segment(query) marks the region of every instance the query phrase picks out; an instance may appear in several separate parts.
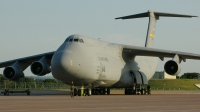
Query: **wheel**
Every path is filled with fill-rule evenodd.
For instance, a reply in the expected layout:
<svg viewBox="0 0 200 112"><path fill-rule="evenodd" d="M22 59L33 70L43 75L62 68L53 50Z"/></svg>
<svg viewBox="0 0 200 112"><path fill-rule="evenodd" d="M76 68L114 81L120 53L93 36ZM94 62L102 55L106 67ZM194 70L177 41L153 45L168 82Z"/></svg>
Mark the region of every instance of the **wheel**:
<svg viewBox="0 0 200 112"><path fill-rule="evenodd" d="M127 88L124 89L124 94L127 95Z"/></svg>
<svg viewBox="0 0 200 112"><path fill-rule="evenodd" d="M96 95L100 93L100 89L98 87L97 89L96 87L95 92Z"/></svg>
<svg viewBox="0 0 200 112"><path fill-rule="evenodd" d="M146 93L146 89L144 89L144 95L148 94Z"/></svg>
<svg viewBox="0 0 200 112"><path fill-rule="evenodd" d="M131 89L129 88L127 88L127 95L130 95L131 93Z"/></svg>
<svg viewBox="0 0 200 112"><path fill-rule="evenodd" d="M96 95L100 93L99 92L98 88L93 88L92 91L92 95Z"/></svg>
<svg viewBox="0 0 200 112"><path fill-rule="evenodd" d="M77 96L77 92L78 92L76 88L74 90L74 96Z"/></svg>
<svg viewBox="0 0 200 112"><path fill-rule="evenodd" d="M141 89L140 92L142 96L144 93L144 89Z"/></svg>
<svg viewBox="0 0 200 112"><path fill-rule="evenodd" d="M88 96L91 96L91 89L88 89Z"/></svg>
<svg viewBox="0 0 200 112"><path fill-rule="evenodd" d="M110 88L107 88L107 95L110 95Z"/></svg>
<svg viewBox="0 0 200 112"><path fill-rule="evenodd" d="M78 89L78 96L81 96L81 89Z"/></svg>
<svg viewBox="0 0 200 112"><path fill-rule="evenodd" d="M91 89L86 89L85 91L85 95L90 96L91 94Z"/></svg>
<svg viewBox="0 0 200 112"><path fill-rule="evenodd" d="M92 95L95 95L95 90L96 89L92 88Z"/></svg>
<svg viewBox="0 0 200 112"><path fill-rule="evenodd" d="M89 89L85 89L84 91L85 97L86 95L89 96Z"/></svg>
<svg viewBox="0 0 200 112"><path fill-rule="evenodd" d="M105 88L100 88L100 93L101 95L105 95Z"/></svg>

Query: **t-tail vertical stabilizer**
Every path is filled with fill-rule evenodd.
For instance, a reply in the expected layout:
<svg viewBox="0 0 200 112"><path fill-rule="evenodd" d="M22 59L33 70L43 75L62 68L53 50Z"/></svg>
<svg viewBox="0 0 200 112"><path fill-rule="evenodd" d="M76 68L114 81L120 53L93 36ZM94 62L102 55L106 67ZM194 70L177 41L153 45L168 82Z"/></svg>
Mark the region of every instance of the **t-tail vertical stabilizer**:
<svg viewBox="0 0 200 112"><path fill-rule="evenodd" d="M176 14L168 13L158 12L154 12L150 10L148 12L137 14L127 16L115 18L116 19L129 19L138 18L149 17L149 24L148 26L146 39L145 46L146 47L152 48L154 44L155 31L156 21L157 19L158 21L160 16L167 17L184 17L188 18L195 17L199 17L197 16L188 15Z"/></svg>

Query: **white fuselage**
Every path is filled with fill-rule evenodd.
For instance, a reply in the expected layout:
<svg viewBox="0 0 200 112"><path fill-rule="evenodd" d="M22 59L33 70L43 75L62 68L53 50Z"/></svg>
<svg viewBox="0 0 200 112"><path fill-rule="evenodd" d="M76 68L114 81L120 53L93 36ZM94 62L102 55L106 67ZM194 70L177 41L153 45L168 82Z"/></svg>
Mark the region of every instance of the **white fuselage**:
<svg viewBox="0 0 200 112"><path fill-rule="evenodd" d="M102 87L125 87L133 85L134 80L129 73L130 69L131 70L141 71L147 76L148 80L152 77L155 72L158 63L158 59L154 57L134 56L136 57L123 57L123 50L122 45L109 43L96 39L86 37L78 35L72 35L66 39L66 40L58 49L54 54L52 58L51 64L52 74L55 78L64 82L68 84L75 83L73 84L79 86Z"/></svg>

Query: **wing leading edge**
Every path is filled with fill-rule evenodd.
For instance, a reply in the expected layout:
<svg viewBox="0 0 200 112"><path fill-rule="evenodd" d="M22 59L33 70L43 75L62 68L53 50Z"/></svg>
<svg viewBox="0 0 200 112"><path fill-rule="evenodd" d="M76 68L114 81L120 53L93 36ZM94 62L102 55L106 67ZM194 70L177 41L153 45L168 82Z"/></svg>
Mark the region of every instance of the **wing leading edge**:
<svg viewBox="0 0 200 112"><path fill-rule="evenodd" d="M32 64L32 62L40 60L41 58L45 56L48 60L52 60L51 59L55 51L51 52L49 52L41 54L30 56L22 58L20 58L16 59L3 62L0 62L0 68L1 68L5 67L10 66L16 62L18 61L19 62L26 63L24 64L28 65Z"/></svg>
<svg viewBox="0 0 200 112"><path fill-rule="evenodd" d="M167 58L172 58L176 55L177 55L183 60L189 59L193 59L200 60L200 54L196 54L183 52L167 50L151 48L141 47L137 46L121 45L123 49L123 53L128 54L126 55L139 56L147 56L158 57L162 59L166 57ZM0 68L1 68L12 65L13 64L17 61L28 64L29 65L33 62L38 60L45 56L48 60L52 60L51 59L55 51L51 52L49 52L41 54L30 56L22 58L11 60L3 62L0 63Z"/></svg>
<svg viewBox="0 0 200 112"><path fill-rule="evenodd" d="M165 57L169 58L173 58L176 55L178 55L181 60L185 61L187 59L191 59L200 60L200 54L196 54L183 52L176 51L166 50L160 49L150 48L142 47L134 46L122 45L123 50L123 54L124 53L128 55L135 56L146 56L159 57L162 61Z"/></svg>

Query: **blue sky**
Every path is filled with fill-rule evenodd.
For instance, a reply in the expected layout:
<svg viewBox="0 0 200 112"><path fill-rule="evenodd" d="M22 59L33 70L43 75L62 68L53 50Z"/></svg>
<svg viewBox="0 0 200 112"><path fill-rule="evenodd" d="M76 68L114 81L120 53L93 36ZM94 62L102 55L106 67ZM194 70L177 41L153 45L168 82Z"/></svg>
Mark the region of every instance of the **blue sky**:
<svg viewBox="0 0 200 112"><path fill-rule="evenodd" d="M58 48L69 35L74 34L80 34L86 36L100 39L108 42L140 46L144 46L145 42L147 26L148 26L148 18L135 19L129 20L115 20L114 18L133 14L145 12L149 10L164 12L186 14L200 16L200 0L194 0L191 1L187 0L176 1L172 0L131 0L103 0L99 1L95 0L72 0L23 0L0 0L0 54L1 52L0 62L47 52L54 51ZM200 18L161 18L157 22L156 27L155 48L187 52L200 54ZM192 60L186 60L186 63L181 63L182 68L181 75L185 72L200 72L200 61ZM164 64L168 59L163 62L159 61L158 71L162 71L164 67ZM25 75L32 75L29 67L25 71ZM0 72L1 74L3 70L1 67Z"/></svg>

